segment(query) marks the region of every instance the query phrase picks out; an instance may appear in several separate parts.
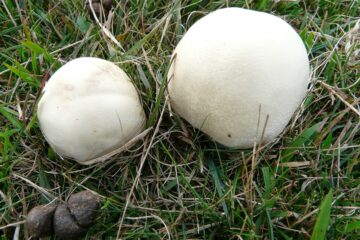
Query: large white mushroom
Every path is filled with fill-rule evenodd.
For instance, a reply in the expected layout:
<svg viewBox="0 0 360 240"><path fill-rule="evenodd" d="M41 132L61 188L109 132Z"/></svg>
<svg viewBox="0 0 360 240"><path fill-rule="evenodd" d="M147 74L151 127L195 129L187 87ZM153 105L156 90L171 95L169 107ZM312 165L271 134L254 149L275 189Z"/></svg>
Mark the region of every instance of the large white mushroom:
<svg viewBox="0 0 360 240"><path fill-rule="evenodd" d="M281 133L302 101L306 94L309 81L309 63L307 53L302 40L290 25L278 17L266 13L236 8L225 8L209 14L198 21L191 27L178 44L173 54L172 65L168 75L168 89L172 106L175 111L195 127L203 131L216 141L229 147L246 148L253 146L254 142L259 142L264 128L265 128L263 139L264 143L271 141Z"/></svg>
<svg viewBox="0 0 360 240"><path fill-rule="evenodd" d="M93 159L101 156L124 145L142 131L146 119L137 91L124 71L111 62L96 58L84 57L70 61L55 72L46 85L38 105L38 117L41 129L47 141L58 154L63 157L70 157L82 164L94 163Z"/></svg>

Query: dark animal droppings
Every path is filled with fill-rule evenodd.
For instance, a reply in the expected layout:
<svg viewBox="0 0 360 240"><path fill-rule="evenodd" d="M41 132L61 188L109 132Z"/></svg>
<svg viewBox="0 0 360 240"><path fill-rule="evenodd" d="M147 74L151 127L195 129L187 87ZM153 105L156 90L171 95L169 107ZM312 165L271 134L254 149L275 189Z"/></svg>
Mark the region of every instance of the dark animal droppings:
<svg viewBox="0 0 360 240"><path fill-rule="evenodd" d="M83 227L89 227L93 224L95 217L96 210L98 210L100 206L99 205L98 198L93 194L89 191L84 191L71 195L68 201L68 208L73 217L74 217L79 225Z"/></svg>
<svg viewBox="0 0 360 240"><path fill-rule="evenodd" d="M74 218L70 213L66 205L61 205L57 207L57 208L54 215L54 229L55 235L62 239L76 239L80 237L84 234L86 233L87 229L80 227Z"/></svg>
<svg viewBox="0 0 360 240"><path fill-rule="evenodd" d="M114 3L114 1L112 0L92 0L92 6L97 17L100 18L101 13L105 14L106 17ZM91 18L93 19L93 14L90 7L89 1L86 1L86 6ZM105 11L102 11L103 10Z"/></svg>
<svg viewBox="0 0 360 240"><path fill-rule="evenodd" d="M26 220L26 225L29 232L31 236L36 237L43 237L50 236L53 232L53 217L56 207L57 206L47 205L41 205L33 208L29 213Z"/></svg>
<svg viewBox="0 0 360 240"><path fill-rule="evenodd" d="M54 233L59 239L77 239L86 234L87 230L93 225L97 211L100 207L99 200L96 195L93 194L89 191L84 191L71 195L67 203L56 206L48 205L42 205L34 207L27 216L26 225L32 237L39 238L50 236Z"/></svg>

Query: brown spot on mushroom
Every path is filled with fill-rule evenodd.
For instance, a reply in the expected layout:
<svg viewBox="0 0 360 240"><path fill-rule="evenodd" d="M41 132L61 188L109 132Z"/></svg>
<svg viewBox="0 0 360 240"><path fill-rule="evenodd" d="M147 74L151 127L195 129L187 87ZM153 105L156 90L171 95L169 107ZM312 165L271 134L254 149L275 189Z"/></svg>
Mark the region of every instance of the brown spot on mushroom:
<svg viewBox="0 0 360 240"><path fill-rule="evenodd" d="M232 137L230 133L227 135L230 139Z"/></svg>
<svg viewBox="0 0 360 240"><path fill-rule="evenodd" d="M74 86L70 84L64 84L64 89L70 91L74 90Z"/></svg>
<svg viewBox="0 0 360 240"><path fill-rule="evenodd" d="M52 234L53 230L53 217L56 207L57 206L47 205L41 205L33 208L29 213L26 220L26 225L29 232L31 236L36 237L44 237L49 236Z"/></svg>

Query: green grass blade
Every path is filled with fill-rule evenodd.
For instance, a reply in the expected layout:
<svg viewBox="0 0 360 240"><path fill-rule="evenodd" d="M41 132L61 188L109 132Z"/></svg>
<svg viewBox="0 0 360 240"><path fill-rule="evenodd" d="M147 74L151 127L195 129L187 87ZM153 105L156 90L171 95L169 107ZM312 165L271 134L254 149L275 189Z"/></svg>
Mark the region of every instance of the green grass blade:
<svg viewBox="0 0 360 240"><path fill-rule="evenodd" d="M321 204L319 213L317 217L316 223L312 233L311 240L321 240L325 239L326 231L328 227L330 219L331 204L333 199L333 192L331 189L328 194L325 197Z"/></svg>
<svg viewBox="0 0 360 240"><path fill-rule="evenodd" d="M317 132L319 132L319 130L323 124L323 122L320 122L306 129L288 146L290 148L285 150L284 150L282 154L283 162L286 162L292 159L296 152L298 148L300 148L307 145L311 139L312 140L315 137Z"/></svg>
<svg viewBox="0 0 360 240"><path fill-rule="evenodd" d="M43 55L45 59L46 59L48 63L53 63L55 61L54 57L43 48L37 44L28 40L23 42L22 41L22 45L33 51L37 56L39 55Z"/></svg>
<svg viewBox="0 0 360 240"><path fill-rule="evenodd" d="M6 107L0 105L0 115L4 116L15 128L16 126L16 129L20 129L22 128L22 124L17 118L12 115Z"/></svg>
<svg viewBox="0 0 360 240"><path fill-rule="evenodd" d="M39 186L44 188L46 189L50 189L51 187L49 181L45 172L43 164L41 160L39 162L39 176L38 174L39 180ZM50 202L49 198L43 194L42 193L41 202L42 204L46 204Z"/></svg>
<svg viewBox="0 0 360 240"><path fill-rule="evenodd" d="M358 222L349 223L348 226L347 224L344 230L345 234L346 233L352 232L356 230L356 231L360 231L360 221L356 221Z"/></svg>
<svg viewBox="0 0 360 240"><path fill-rule="evenodd" d="M263 167L262 170L264 181L266 194L270 193L271 191L271 179L269 167Z"/></svg>
<svg viewBox="0 0 360 240"><path fill-rule="evenodd" d="M212 158L213 157L207 156L206 159L207 164L209 168L209 170L214 181L216 190L217 190L219 197L222 198L224 194L223 192L224 190L224 186L220 176L217 168ZM228 214L229 212L226 204L223 200L222 205L222 207L226 216L228 216Z"/></svg>
<svg viewBox="0 0 360 240"><path fill-rule="evenodd" d="M2 64L7 68L13 73L19 77L30 85L34 87L40 87L40 82L36 81L37 80L33 78L31 73L25 68L20 64L18 62L14 61L14 67L6 63Z"/></svg>

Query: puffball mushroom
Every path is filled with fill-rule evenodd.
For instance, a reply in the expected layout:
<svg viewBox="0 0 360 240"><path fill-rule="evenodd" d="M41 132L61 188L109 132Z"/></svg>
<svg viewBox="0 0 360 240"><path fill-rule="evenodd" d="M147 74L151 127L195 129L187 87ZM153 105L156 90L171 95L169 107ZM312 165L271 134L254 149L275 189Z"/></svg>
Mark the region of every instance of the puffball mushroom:
<svg viewBox="0 0 360 240"><path fill-rule="evenodd" d="M179 115L195 127L203 131L216 141L226 146L240 148L252 147L255 141L259 143L264 127L263 143L269 142L281 133L306 94L309 80L309 62L303 42L291 26L278 17L266 13L236 8L225 8L211 13L197 21L188 31L179 42L173 54L171 67L168 76L168 90L172 107Z"/></svg>
<svg viewBox="0 0 360 240"><path fill-rule="evenodd" d="M139 134L143 129L146 119L137 91L125 72L111 62L97 58L83 57L71 61L67 63L54 73L45 86L43 93L38 105L38 117L41 129L47 141L58 154L63 157L70 157L82 164L94 163L94 159L122 146Z"/></svg>

